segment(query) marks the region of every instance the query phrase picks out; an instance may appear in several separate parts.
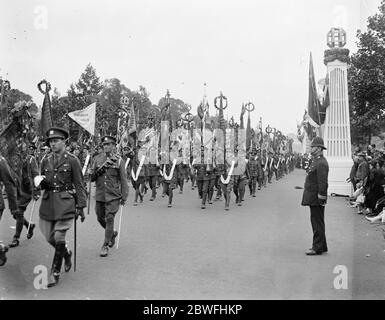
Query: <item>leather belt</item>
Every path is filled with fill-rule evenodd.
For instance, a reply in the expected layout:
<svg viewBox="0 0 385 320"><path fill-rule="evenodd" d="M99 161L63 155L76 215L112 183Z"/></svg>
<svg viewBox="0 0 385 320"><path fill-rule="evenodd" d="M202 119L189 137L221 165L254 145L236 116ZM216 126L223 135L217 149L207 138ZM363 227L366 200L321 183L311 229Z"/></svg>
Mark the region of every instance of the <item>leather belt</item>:
<svg viewBox="0 0 385 320"><path fill-rule="evenodd" d="M53 191L55 193L65 191L73 190L73 187L71 186L56 186L52 187L49 187L45 189L48 191Z"/></svg>

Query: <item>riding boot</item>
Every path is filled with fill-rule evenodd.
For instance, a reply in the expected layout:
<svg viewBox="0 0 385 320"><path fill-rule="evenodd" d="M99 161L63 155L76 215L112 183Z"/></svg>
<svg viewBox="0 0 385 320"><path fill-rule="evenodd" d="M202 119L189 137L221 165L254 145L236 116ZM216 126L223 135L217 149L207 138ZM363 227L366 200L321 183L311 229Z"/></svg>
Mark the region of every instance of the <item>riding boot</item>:
<svg viewBox="0 0 385 320"><path fill-rule="evenodd" d="M63 259L65 251L65 243L59 243L57 244L56 244L54 257L52 266L49 279L48 287L52 287L57 285L59 281L60 273Z"/></svg>
<svg viewBox="0 0 385 320"><path fill-rule="evenodd" d="M72 259L71 261L72 255L72 251L66 246L65 245L64 260L64 264L65 262L64 268L65 272L69 272L72 266Z"/></svg>

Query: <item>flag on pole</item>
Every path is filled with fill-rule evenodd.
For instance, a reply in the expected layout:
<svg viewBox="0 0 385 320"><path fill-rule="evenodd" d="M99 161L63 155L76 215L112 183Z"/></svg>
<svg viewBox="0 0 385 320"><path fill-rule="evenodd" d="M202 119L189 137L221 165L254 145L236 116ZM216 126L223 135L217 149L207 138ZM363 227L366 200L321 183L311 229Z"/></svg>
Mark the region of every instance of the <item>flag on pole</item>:
<svg viewBox="0 0 385 320"><path fill-rule="evenodd" d="M95 126L96 106L96 102L93 103L87 107L81 110L77 110L69 113L68 116L86 130L92 135L96 134L95 133Z"/></svg>
<svg viewBox="0 0 385 320"><path fill-rule="evenodd" d="M314 122L319 126L321 124L320 109L320 102L318 98L316 87L314 72L313 65L312 55L310 52L309 73L309 84L308 105L308 114L313 121Z"/></svg>
<svg viewBox="0 0 385 320"><path fill-rule="evenodd" d="M47 87L46 91L41 91L44 93L44 97L41 115L40 126L40 136L45 139L45 135L48 130L52 127L53 127L52 113L51 104L49 93L49 88L51 87Z"/></svg>

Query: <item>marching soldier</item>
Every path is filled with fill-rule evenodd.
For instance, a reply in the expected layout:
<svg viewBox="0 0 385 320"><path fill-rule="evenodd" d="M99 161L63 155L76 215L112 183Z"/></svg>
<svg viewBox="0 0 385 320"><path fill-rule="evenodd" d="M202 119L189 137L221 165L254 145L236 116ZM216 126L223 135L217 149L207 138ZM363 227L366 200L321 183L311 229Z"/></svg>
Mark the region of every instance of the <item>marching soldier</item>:
<svg viewBox="0 0 385 320"><path fill-rule="evenodd" d="M100 255L102 257L106 257L108 254L108 247L113 248L118 232L114 228L114 222L115 216L119 209L120 205L124 206L128 196L128 187L125 163L121 157L113 152L113 150L116 144L116 139L112 136L104 136L102 140L104 152L96 157L91 172L91 181L96 181L96 192L95 196L96 202L95 208L98 222L105 230L105 236Z"/></svg>
<svg viewBox="0 0 385 320"><path fill-rule="evenodd" d="M152 192L151 196L150 201L154 201L156 197L157 181L159 173L159 166L155 163L151 163L151 159L149 163L149 164L146 165L146 169L149 185L150 188Z"/></svg>
<svg viewBox="0 0 385 320"><path fill-rule="evenodd" d="M273 168L274 161L273 154L273 153L270 149L268 152L267 162L268 161L267 169L268 173L267 172L268 179L268 183L272 184Z"/></svg>
<svg viewBox="0 0 385 320"><path fill-rule="evenodd" d="M215 200L221 200L222 194L222 189L220 183L221 174L222 176L224 173L225 165L223 164L216 164L215 171L215 180L214 185L217 191Z"/></svg>
<svg viewBox="0 0 385 320"><path fill-rule="evenodd" d="M182 150L179 150L179 155L177 165L177 185L179 186L180 190L179 189L179 194L183 194L184 180L185 180L186 172L188 168L188 167L184 162L182 156Z"/></svg>
<svg viewBox="0 0 385 320"><path fill-rule="evenodd" d="M194 167L194 162L192 154L190 157L189 171L189 175L192 185L192 190L194 190L196 186L196 169Z"/></svg>
<svg viewBox="0 0 385 320"><path fill-rule="evenodd" d="M130 162L131 170L131 182L133 187L135 191L134 206L138 206L138 196L141 204L142 204L145 191L146 185L145 187L146 179L146 166L145 166L143 161L142 160L142 156L139 160L139 151L141 147L141 143L139 140L138 145L135 149L133 154L134 154L133 158Z"/></svg>
<svg viewBox="0 0 385 320"><path fill-rule="evenodd" d="M12 176L10 167L8 165L6 160L0 155L0 182L4 185L7 196L8 201L8 205L12 215L17 215L18 208L17 197L17 186ZM0 243L0 266L2 266L7 262L6 253L8 251L8 247ZM2 187L0 193L0 221L3 212L5 208L4 202L2 194Z"/></svg>
<svg viewBox="0 0 385 320"><path fill-rule="evenodd" d="M162 170L162 174L163 194L168 196L169 201L168 202L168 207L171 208L172 206L173 195L173 191L177 186L177 179L178 175L176 162L170 163L170 162L166 164L163 164ZM170 150L171 152L171 147Z"/></svg>
<svg viewBox="0 0 385 320"><path fill-rule="evenodd" d="M39 225L41 231L48 243L55 247L55 252L50 275L49 287L56 286L59 280L63 258L65 263L65 271L67 272L71 269L72 263L71 259L72 253L66 246L66 232L71 228L74 218L77 219L80 215L82 223L85 218L83 208L87 206L86 197L82 172L79 160L72 154L67 152L65 148L68 136L68 132L63 129L54 127L48 130L46 134L52 153L48 155L42 160L41 169L43 176L39 176L35 178L35 186L40 186L44 192L41 203L39 213L40 218Z"/></svg>
<svg viewBox="0 0 385 320"><path fill-rule="evenodd" d="M19 246L19 239L24 225L27 230L29 228L27 239L31 239L33 235L35 224L31 224L29 227L29 222L24 218L24 214L28 205L32 200L37 201L40 196L40 190L34 186L33 182L35 177L39 175L39 171L37 162L34 156L36 148L35 144L30 144L28 148L28 153L23 160L21 175L20 177L16 177L17 182L18 198L18 203L19 207L18 213L14 217L16 221L16 228L14 236L12 242L8 247L15 247Z"/></svg>
<svg viewBox="0 0 385 320"><path fill-rule="evenodd" d="M261 190L261 188L264 182L264 172L263 170L264 166L264 162L262 158L261 151L259 148L257 152L257 157L256 162L257 160L257 165L258 179L257 177L258 185L258 190Z"/></svg>
<svg viewBox="0 0 385 320"><path fill-rule="evenodd" d="M212 165L207 165L203 163L199 163L201 164L195 164L194 166L194 170L195 168L197 173L196 175L196 179L198 187L198 192L199 196L202 201L201 208L204 209L206 208L206 203L208 195L209 189L210 181L212 178L212 172L213 168ZM204 148L202 145L201 150L202 154L204 152Z"/></svg>
<svg viewBox="0 0 385 320"><path fill-rule="evenodd" d="M324 212L327 200L328 176L329 169L327 160L323 157L323 150L326 150L323 139L319 137L315 137L311 144L311 153L313 157L313 160L308 171L305 182L302 203L303 206L309 206L311 214L311 221L313 232L313 242L312 247L306 253L306 255L319 255L328 251L325 232Z"/></svg>
<svg viewBox="0 0 385 320"><path fill-rule="evenodd" d="M256 157L256 150L257 149L253 148L248 161L247 166L250 177L249 182L250 195L252 195L252 197L256 197L256 187L258 176L258 163Z"/></svg>

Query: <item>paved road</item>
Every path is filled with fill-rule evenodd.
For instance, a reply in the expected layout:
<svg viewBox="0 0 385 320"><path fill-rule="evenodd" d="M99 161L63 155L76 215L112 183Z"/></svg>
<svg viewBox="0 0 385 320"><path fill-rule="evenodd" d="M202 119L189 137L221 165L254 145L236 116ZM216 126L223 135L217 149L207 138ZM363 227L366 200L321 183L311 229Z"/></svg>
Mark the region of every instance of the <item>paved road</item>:
<svg viewBox="0 0 385 320"><path fill-rule="evenodd" d="M99 258L99 252L103 238L103 231L97 224L92 201L91 213L83 224L78 223L78 271L61 275L59 286L48 290L36 290L33 285L35 275L33 271L36 265L50 266L53 252L38 230L32 240L26 240L24 230L21 246L10 251L7 264L0 269L0 299L353 299L383 299L385 291L384 268L385 244L381 225L371 225L347 206L344 198L329 198L326 213L326 224L329 253L323 256L309 257L303 253L311 246L311 231L308 208L300 206L302 191L293 187L303 185L305 174L301 169L296 171L258 192L256 198L247 197L243 207L238 207L233 203L230 211L225 213L223 200L208 206L206 210L201 210L196 190L192 191L188 183L183 195L176 194L174 208L167 208L167 198L160 198L153 202L148 201L150 194L146 195L145 202L136 208L132 206L133 195L130 188L130 204L125 207L119 249L112 249L108 258ZM332 272L337 265L346 266L348 273L348 289L336 290L332 284L336 275ZM12 239L14 222L8 212L0 223L0 240L8 242ZM73 241L73 231L68 238L72 247Z"/></svg>

